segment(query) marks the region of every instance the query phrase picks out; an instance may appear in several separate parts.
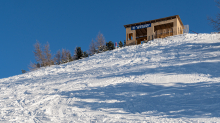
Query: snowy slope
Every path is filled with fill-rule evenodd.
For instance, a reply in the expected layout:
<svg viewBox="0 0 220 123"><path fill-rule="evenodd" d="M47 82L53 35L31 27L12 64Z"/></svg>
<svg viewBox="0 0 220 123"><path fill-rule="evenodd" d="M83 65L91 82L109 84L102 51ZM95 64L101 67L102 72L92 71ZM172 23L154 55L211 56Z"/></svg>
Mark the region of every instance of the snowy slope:
<svg viewBox="0 0 220 123"><path fill-rule="evenodd" d="M35 123L74 122L174 122L220 122L220 41L220 34L188 34L170 37L163 39L157 39L146 44L134 46L129 46L111 51L109 51L80 60L61 65L56 65L24 74L2 79L0 79L0 122L22 122Z"/></svg>

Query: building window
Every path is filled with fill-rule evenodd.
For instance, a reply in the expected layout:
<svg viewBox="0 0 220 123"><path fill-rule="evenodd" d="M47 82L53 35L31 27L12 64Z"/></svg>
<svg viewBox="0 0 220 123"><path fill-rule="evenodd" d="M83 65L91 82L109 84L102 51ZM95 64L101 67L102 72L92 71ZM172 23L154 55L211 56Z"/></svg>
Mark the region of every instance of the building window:
<svg viewBox="0 0 220 123"><path fill-rule="evenodd" d="M130 33L128 36L128 40L133 40L133 33Z"/></svg>

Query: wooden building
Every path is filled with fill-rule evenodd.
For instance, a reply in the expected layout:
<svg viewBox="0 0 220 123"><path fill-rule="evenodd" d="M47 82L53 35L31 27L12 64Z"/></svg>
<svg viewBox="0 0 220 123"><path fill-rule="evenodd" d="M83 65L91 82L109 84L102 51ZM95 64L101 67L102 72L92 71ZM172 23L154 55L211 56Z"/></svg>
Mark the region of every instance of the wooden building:
<svg viewBox="0 0 220 123"><path fill-rule="evenodd" d="M136 23L125 25L124 26L126 29L126 45L130 45L141 44L141 41L147 41L152 40L155 38L163 38L169 36L177 35L179 34L183 34L184 25L183 24L178 14L174 16L172 16L158 19L152 20Z"/></svg>

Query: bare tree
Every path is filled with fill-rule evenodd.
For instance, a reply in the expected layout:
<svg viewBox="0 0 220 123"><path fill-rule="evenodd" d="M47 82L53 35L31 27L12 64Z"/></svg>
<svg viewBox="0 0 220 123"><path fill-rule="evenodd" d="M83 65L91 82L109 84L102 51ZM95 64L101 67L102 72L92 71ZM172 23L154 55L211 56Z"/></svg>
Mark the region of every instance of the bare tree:
<svg viewBox="0 0 220 123"><path fill-rule="evenodd" d="M71 52L68 50L66 50L67 63L68 62L74 61L73 60L73 59L71 55Z"/></svg>
<svg viewBox="0 0 220 123"><path fill-rule="evenodd" d="M46 66L50 66L52 63L53 65L52 61L51 56L52 58L50 51L49 47L50 49L48 41L47 43L44 47L44 48L45 62Z"/></svg>
<svg viewBox="0 0 220 123"><path fill-rule="evenodd" d="M61 55L61 59L62 63L65 63L66 59L66 50L64 49L62 49Z"/></svg>
<svg viewBox="0 0 220 123"><path fill-rule="evenodd" d="M30 66L29 64L28 68L30 71L34 71L34 70L38 69L38 68L37 64L35 64L31 62L30 61ZM39 64L39 63L38 62L38 64Z"/></svg>
<svg viewBox="0 0 220 123"><path fill-rule="evenodd" d="M37 41L35 45L34 43L34 49L35 47L34 54L35 58L38 63L42 65L40 66L45 66L46 61L45 63L45 57L41 48L41 43L40 45L39 41L35 40Z"/></svg>
<svg viewBox="0 0 220 123"><path fill-rule="evenodd" d="M58 50L54 58L54 61L56 64L60 64L61 62L61 54L60 50Z"/></svg>
<svg viewBox="0 0 220 123"><path fill-rule="evenodd" d="M98 52L101 52L105 50L106 49L105 44L106 44L105 39L102 33L100 32L99 32L96 38L98 48Z"/></svg>
<svg viewBox="0 0 220 123"><path fill-rule="evenodd" d="M97 46L93 39L92 39L91 43L89 47L89 53L92 55L96 53Z"/></svg>
<svg viewBox="0 0 220 123"><path fill-rule="evenodd" d="M60 50L58 50L54 58L54 62L57 64L66 63L72 61L73 61L73 59L71 55L71 52L68 50L64 49L63 48L61 53Z"/></svg>
<svg viewBox="0 0 220 123"><path fill-rule="evenodd" d="M207 18L210 22L210 23L213 27L214 30L219 31L220 31L220 13L218 13L216 17L216 19L214 19L211 17L207 17ZM214 1L217 3L217 7L220 8L220 1L216 0Z"/></svg>
<svg viewBox="0 0 220 123"><path fill-rule="evenodd" d="M96 38L96 39L98 46L102 46L105 45L105 40L103 34L100 32L99 32Z"/></svg>
<svg viewBox="0 0 220 123"><path fill-rule="evenodd" d="M67 59L68 59L67 50L66 49L62 49L62 54L61 59L62 63L64 63L68 62Z"/></svg>

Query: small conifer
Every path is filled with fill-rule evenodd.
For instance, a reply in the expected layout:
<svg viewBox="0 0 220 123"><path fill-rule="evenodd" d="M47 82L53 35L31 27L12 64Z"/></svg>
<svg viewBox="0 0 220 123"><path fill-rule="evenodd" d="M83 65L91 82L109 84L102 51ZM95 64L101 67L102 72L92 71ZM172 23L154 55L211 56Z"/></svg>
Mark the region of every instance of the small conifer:
<svg viewBox="0 0 220 123"><path fill-rule="evenodd" d="M88 54L85 50L83 53L83 57L88 57Z"/></svg>
<svg viewBox="0 0 220 123"><path fill-rule="evenodd" d="M106 43L107 50L111 50L115 49L114 44L112 41L110 41Z"/></svg>
<svg viewBox="0 0 220 123"><path fill-rule="evenodd" d="M122 48L123 46L123 44L120 40L119 45L119 47Z"/></svg>
<svg viewBox="0 0 220 123"><path fill-rule="evenodd" d="M26 70L22 70L24 69L20 70L22 71L22 74L26 73Z"/></svg>
<svg viewBox="0 0 220 123"><path fill-rule="evenodd" d="M81 47L76 47L75 52L74 56L75 54L75 59L78 60L82 58L83 56L83 50L82 52Z"/></svg>
<svg viewBox="0 0 220 123"><path fill-rule="evenodd" d="M126 40L124 40L124 45L123 45L125 48L126 44Z"/></svg>

